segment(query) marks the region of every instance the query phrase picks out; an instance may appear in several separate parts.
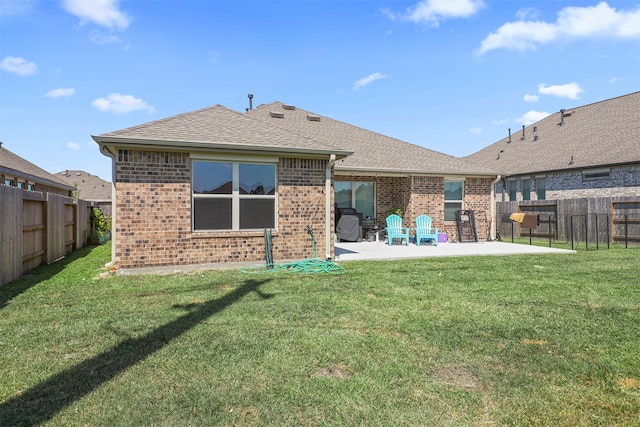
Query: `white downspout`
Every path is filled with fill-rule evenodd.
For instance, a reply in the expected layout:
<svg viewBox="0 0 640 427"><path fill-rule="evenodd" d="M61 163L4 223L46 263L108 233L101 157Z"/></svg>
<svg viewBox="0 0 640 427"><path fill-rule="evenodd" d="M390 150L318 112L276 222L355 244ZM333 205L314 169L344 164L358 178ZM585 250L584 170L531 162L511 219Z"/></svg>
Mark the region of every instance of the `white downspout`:
<svg viewBox="0 0 640 427"><path fill-rule="evenodd" d="M325 185L325 260L332 260L331 251L331 247L332 241L331 234L331 214L332 210L331 201L331 185L332 171L336 158L335 154L331 154L326 168Z"/></svg>
<svg viewBox="0 0 640 427"><path fill-rule="evenodd" d="M496 239L496 232L497 226L496 222L495 195L495 189L497 182L499 182L501 178L501 175L497 175L496 179L491 183L490 202L490 214L491 222L490 237L492 241Z"/></svg>
<svg viewBox="0 0 640 427"><path fill-rule="evenodd" d="M111 187L112 197L112 203L111 215L112 221L111 238L112 242L111 261L104 266L106 267L110 267L115 264L116 253L117 232L116 234L117 225L116 194L116 161L115 154L106 149L106 147L100 144L100 150L102 154L112 159L112 183Z"/></svg>

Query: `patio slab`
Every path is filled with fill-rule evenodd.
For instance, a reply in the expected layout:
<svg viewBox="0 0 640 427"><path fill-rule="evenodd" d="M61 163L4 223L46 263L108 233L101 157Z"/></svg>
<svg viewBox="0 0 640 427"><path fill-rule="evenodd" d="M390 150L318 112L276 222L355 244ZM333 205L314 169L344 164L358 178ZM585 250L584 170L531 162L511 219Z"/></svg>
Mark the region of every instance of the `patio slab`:
<svg viewBox="0 0 640 427"><path fill-rule="evenodd" d="M393 260L400 259L457 256L499 256L525 254L545 254L549 253L564 254L576 253L575 251L569 250L496 241L467 242L463 243L441 243L438 247L426 244L419 246L414 244L404 245L395 244L391 247L385 242L380 241L376 242L362 241L364 242L343 242L335 243L335 262L362 260Z"/></svg>

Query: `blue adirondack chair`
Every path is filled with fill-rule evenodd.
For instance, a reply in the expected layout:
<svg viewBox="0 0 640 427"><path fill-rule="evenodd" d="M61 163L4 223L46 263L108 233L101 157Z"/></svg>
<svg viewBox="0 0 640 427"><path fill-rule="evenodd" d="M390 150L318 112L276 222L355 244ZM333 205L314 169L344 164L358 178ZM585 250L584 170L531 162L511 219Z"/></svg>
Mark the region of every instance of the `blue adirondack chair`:
<svg viewBox="0 0 640 427"><path fill-rule="evenodd" d="M386 223L387 227L385 229L387 235L388 241L388 245L391 246L394 238L401 239L405 239L405 244L408 245L409 239L409 228L402 227L402 218L395 214L390 214L386 219Z"/></svg>
<svg viewBox="0 0 640 427"><path fill-rule="evenodd" d="M425 215L421 215L416 218L416 225L415 229L416 235L416 243L419 247L422 239L431 239L436 246L438 246L438 228L432 228L432 220L429 216Z"/></svg>

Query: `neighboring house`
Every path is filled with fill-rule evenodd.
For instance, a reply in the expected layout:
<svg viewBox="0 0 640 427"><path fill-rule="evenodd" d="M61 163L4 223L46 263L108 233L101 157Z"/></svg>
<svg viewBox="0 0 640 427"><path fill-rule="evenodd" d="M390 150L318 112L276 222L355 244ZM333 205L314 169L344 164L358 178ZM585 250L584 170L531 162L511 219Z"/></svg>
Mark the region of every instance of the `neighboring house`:
<svg viewBox="0 0 640 427"><path fill-rule="evenodd" d="M455 222L452 216L457 209L473 209L491 215L491 188L497 174L487 168L280 103L273 103L242 114L218 105L94 137L102 153L113 160L115 195L113 217L113 261L120 269L172 265L214 264L263 261L265 257L265 228L272 230L273 260L278 261L308 258L314 255L311 239L306 230L310 225L316 239L319 258L334 258L334 205L355 207L382 228L389 209L398 205L403 209L405 226L412 226L416 216L425 213L433 217L435 226L447 231L454 238ZM479 236L488 235L485 222Z"/></svg>
<svg viewBox="0 0 640 427"><path fill-rule="evenodd" d="M112 187L111 183L87 172L78 170L66 170L55 174L68 184L74 186L76 190L76 197L83 200L94 202L94 205L101 209L104 215L108 217L111 216L112 202Z"/></svg>
<svg viewBox="0 0 640 427"><path fill-rule="evenodd" d="M501 140L463 159L498 171L504 177L496 187L497 201L555 200L600 197L640 196L640 91L630 94L574 108L564 109L520 130L513 132Z"/></svg>
<svg viewBox="0 0 640 427"><path fill-rule="evenodd" d="M51 193L66 196L71 196L75 188L56 176L46 171L3 147L2 141L0 143L0 185L12 186L32 191L37 191L45 193Z"/></svg>

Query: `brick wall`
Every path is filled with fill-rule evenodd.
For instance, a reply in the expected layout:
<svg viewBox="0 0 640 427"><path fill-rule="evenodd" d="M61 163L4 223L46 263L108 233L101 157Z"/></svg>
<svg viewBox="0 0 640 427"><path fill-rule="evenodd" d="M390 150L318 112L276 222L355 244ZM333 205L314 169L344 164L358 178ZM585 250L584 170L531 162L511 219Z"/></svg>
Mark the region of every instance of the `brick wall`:
<svg viewBox="0 0 640 427"><path fill-rule="evenodd" d="M640 165L628 165L609 168L609 178L586 179L582 170L552 173L545 175L546 187L546 200L552 200L575 199L597 197L616 197L635 196L640 193ZM508 195L501 182L496 187L497 201L508 201ZM524 179L529 179L531 184L531 200L537 200L536 193L536 178L532 176ZM522 178L517 178L517 201L523 200L522 193Z"/></svg>
<svg viewBox="0 0 640 427"><path fill-rule="evenodd" d="M117 215L115 261L119 268L136 268L167 265L180 265L264 261L265 255L264 232L222 232L192 233L191 228L191 173L188 153L153 152L129 150L119 150L116 160L116 202ZM313 257L313 248L311 236L305 232L307 224L312 226L317 242L317 255L323 259L325 254L324 222L325 202L324 190L326 161L302 159L281 159L278 166L278 229L273 232L273 262Z"/></svg>
<svg viewBox="0 0 640 427"><path fill-rule="evenodd" d="M444 177L415 176L411 177L338 177L337 180L363 181L374 181L376 185L376 209L377 223L383 228L390 209L396 206L401 206L403 210L403 226L411 228L415 227L415 218L419 215L424 214L428 215L433 219L433 223L441 232L445 232L453 239L457 238L457 230L455 222L444 222ZM465 182L464 208L476 211L476 226L479 239L485 239L488 235L488 222L484 217L489 218L490 208L490 191L492 179L488 178L467 178Z"/></svg>

